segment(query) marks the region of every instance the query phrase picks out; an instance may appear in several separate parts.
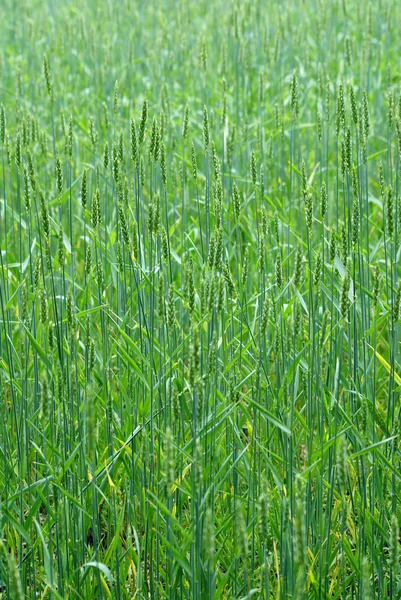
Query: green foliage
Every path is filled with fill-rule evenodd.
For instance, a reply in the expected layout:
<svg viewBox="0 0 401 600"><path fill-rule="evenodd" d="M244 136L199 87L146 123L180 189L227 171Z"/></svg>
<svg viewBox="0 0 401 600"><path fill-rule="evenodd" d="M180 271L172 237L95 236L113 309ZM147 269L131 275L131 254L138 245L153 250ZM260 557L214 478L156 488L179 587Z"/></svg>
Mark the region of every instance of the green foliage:
<svg viewBox="0 0 401 600"><path fill-rule="evenodd" d="M0 151L0 600L18 599L247 598L279 599L398 598L401 590L399 552L401 332L401 191L400 13L392 0L363 4L355 0L275 3L270 1L99 2L2 1Z"/></svg>

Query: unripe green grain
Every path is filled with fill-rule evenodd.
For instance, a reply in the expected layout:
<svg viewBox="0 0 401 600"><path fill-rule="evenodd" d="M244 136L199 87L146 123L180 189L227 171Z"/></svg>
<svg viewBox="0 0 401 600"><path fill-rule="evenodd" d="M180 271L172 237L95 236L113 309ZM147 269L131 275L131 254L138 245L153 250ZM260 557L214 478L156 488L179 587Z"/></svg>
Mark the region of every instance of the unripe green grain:
<svg viewBox="0 0 401 600"><path fill-rule="evenodd" d="M357 127L358 123L358 113L356 100L355 95L354 88L351 83L349 87L350 102L351 108L351 113L352 117L355 127Z"/></svg>
<svg viewBox="0 0 401 600"><path fill-rule="evenodd" d="M93 117L90 117L89 122L89 134L92 146L93 151L95 151L98 139L98 133L95 127L95 125Z"/></svg>
<svg viewBox="0 0 401 600"><path fill-rule="evenodd" d="M386 220L388 235L391 241L393 239L394 233L394 216L393 195L393 191L391 186L389 186L387 191L386 214Z"/></svg>
<svg viewBox="0 0 401 600"><path fill-rule="evenodd" d="M247 245L244 252L244 256L242 270L242 284L243 288L245 288L247 283L249 267L249 248Z"/></svg>
<svg viewBox="0 0 401 600"><path fill-rule="evenodd" d="M347 36L346 35L345 42L345 60L348 67L351 67L352 63L352 58L351 41L349 37Z"/></svg>
<svg viewBox="0 0 401 600"><path fill-rule="evenodd" d="M341 130L345 131L345 124L346 120L345 111L344 92L342 83L340 83L338 92L337 105L337 127L336 132L338 137Z"/></svg>
<svg viewBox="0 0 401 600"><path fill-rule="evenodd" d="M347 264L349 248L348 250L348 238L347 231L345 223L343 223L341 229L341 256L343 264L345 265Z"/></svg>
<svg viewBox="0 0 401 600"><path fill-rule="evenodd" d="M306 197L305 206L305 212L306 224L309 231L309 235L310 235L312 231L313 211L312 194L308 193Z"/></svg>
<svg viewBox="0 0 401 600"><path fill-rule="evenodd" d="M348 317L348 313L350 305L349 295L350 285L351 280L348 268L347 268L343 279L341 292L340 303L340 310L342 318L347 321Z"/></svg>
<svg viewBox="0 0 401 600"><path fill-rule="evenodd" d="M265 270L265 238L262 232L259 236L258 257L258 267L260 274L263 274Z"/></svg>
<svg viewBox="0 0 401 600"><path fill-rule="evenodd" d="M40 297L40 320L42 324L46 324L48 320L48 306L46 293L44 289L42 289Z"/></svg>
<svg viewBox="0 0 401 600"><path fill-rule="evenodd" d="M176 319L175 306L174 288L170 285L169 288L168 296L167 311L167 326L172 330L174 327Z"/></svg>
<svg viewBox="0 0 401 600"><path fill-rule="evenodd" d="M213 171L213 177L215 181L219 181L220 179L220 167L214 142L212 142L212 151Z"/></svg>
<svg viewBox="0 0 401 600"><path fill-rule="evenodd" d="M282 268L280 252L278 252L276 257L275 272L276 281L276 285L279 291L281 291L283 284L283 279Z"/></svg>
<svg viewBox="0 0 401 600"><path fill-rule="evenodd" d="M64 266L65 255L64 251L63 228L61 224L60 226L58 236L58 261L60 270L62 270Z"/></svg>
<svg viewBox="0 0 401 600"><path fill-rule="evenodd" d="M120 221L121 234L126 245L129 246L130 242L129 236L129 232L125 216L125 214L123 205L120 201L118 204L119 221Z"/></svg>
<svg viewBox="0 0 401 600"><path fill-rule="evenodd" d="M394 113L394 97L392 91L390 90L388 94L387 101L388 99L388 125L389 129L391 129L393 121Z"/></svg>
<svg viewBox="0 0 401 600"><path fill-rule="evenodd" d="M43 191L41 190L39 191L41 210L41 223L43 231L45 238L49 238L50 232L50 224L48 212L46 202Z"/></svg>
<svg viewBox="0 0 401 600"><path fill-rule="evenodd" d="M150 157L154 157L154 153L156 144L157 132L157 122L155 117L153 117L151 132L149 146L149 155Z"/></svg>
<svg viewBox="0 0 401 600"><path fill-rule="evenodd" d="M24 166L24 199L26 212L28 215L30 211L31 197L31 184L29 175L28 170L26 166Z"/></svg>
<svg viewBox="0 0 401 600"><path fill-rule="evenodd" d="M45 53L43 60L43 65L45 80L46 86L48 93L49 96L52 100L53 96L53 90L52 86L51 77L50 64L47 56Z"/></svg>
<svg viewBox="0 0 401 600"><path fill-rule="evenodd" d="M239 191L237 186L235 182L233 184L233 201L234 213L236 221L238 222L240 216L241 206L241 200Z"/></svg>
<svg viewBox="0 0 401 600"><path fill-rule="evenodd" d="M190 383L193 388L196 379L199 373L200 359L200 348L199 333L197 325L193 322L191 329L191 336L190 359Z"/></svg>
<svg viewBox="0 0 401 600"><path fill-rule="evenodd" d="M66 149L69 160L72 161L73 145L73 121L71 116L70 115L69 120L68 131L66 145Z"/></svg>
<svg viewBox="0 0 401 600"><path fill-rule="evenodd" d="M92 201L92 226L96 231L101 221L100 196L100 191L98 187L97 187L94 194Z"/></svg>
<svg viewBox="0 0 401 600"><path fill-rule="evenodd" d="M400 320L401 316L401 280L398 284L396 293L394 301L393 314L394 321L395 320ZM380 284L375 284L378 285Z"/></svg>
<svg viewBox="0 0 401 600"><path fill-rule="evenodd" d="M313 283L314 287L318 289L319 291L322 274L322 258L320 252L316 255L315 266L313 277Z"/></svg>
<svg viewBox="0 0 401 600"><path fill-rule="evenodd" d="M197 168L196 155L194 143L192 141L191 150L191 160L193 179L194 177L195 182L197 182Z"/></svg>
<svg viewBox="0 0 401 600"><path fill-rule="evenodd" d="M360 218L360 213L359 200L357 196L354 196L353 206L352 223L352 246L355 252L356 248L357 250L359 240Z"/></svg>
<svg viewBox="0 0 401 600"><path fill-rule="evenodd" d="M370 117L369 112L368 99L366 91L364 91L363 94L363 108L364 122L365 138L368 139L370 131Z"/></svg>
<svg viewBox="0 0 401 600"><path fill-rule="evenodd" d="M167 184L167 170L166 161L165 150L165 146L164 142L161 142L160 149L160 167L163 185L166 190Z"/></svg>
<svg viewBox="0 0 401 600"><path fill-rule="evenodd" d="M84 215L87 208L87 198L88 194L87 187L87 170L86 168L83 172L82 176L81 185L81 203Z"/></svg>
<svg viewBox="0 0 401 600"><path fill-rule="evenodd" d="M234 298L236 294L235 293L235 287L232 279L230 270L227 264L228 263L223 262L222 265L222 270L223 274L227 287L227 289L231 297Z"/></svg>
<svg viewBox="0 0 401 600"><path fill-rule="evenodd" d="M294 276L294 284L297 289L299 289L301 284L302 274L302 266L303 258L302 247L299 245L297 249L295 257Z"/></svg>
<svg viewBox="0 0 401 600"><path fill-rule="evenodd" d="M131 142L131 158L134 164L135 168L139 167L138 166L138 147L136 131L136 127L134 118L131 118L130 124Z"/></svg>
<svg viewBox="0 0 401 600"><path fill-rule="evenodd" d="M37 256L35 263L34 274L34 288L37 289L40 281L41 269L41 260L40 256Z"/></svg>
<svg viewBox="0 0 401 600"><path fill-rule="evenodd" d="M103 290L104 279L104 275L103 266L100 260L98 260L97 263L96 267L97 271L97 282L99 290Z"/></svg>
<svg viewBox="0 0 401 600"><path fill-rule="evenodd" d="M303 160L302 159L301 172L302 182L302 186L301 190L304 201L306 201L307 196L308 192L308 183L306 169L305 161Z"/></svg>
<svg viewBox="0 0 401 600"><path fill-rule="evenodd" d="M168 238L167 233L164 227L161 230L162 248L162 252L163 260L167 263L168 263L169 257L169 251Z"/></svg>
<svg viewBox="0 0 401 600"><path fill-rule="evenodd" d="M375 308L377 305L379 300L380 294L380 288L381 280L380 271L378 266L376 266L374 272L374 278L373 297L373 301ZM401 285L399 285L398 288L400 291L399 295L400 301L401 304ZM398 310L396 318L398 318L399 312L399 310Z"/></svg>
<svg viewBox="0 0 401 600"><path fill-rule="evenodd" d="M104 120L105 128L107 132L109 128L109 120L107 104L104 102L103 101L102 105Z"/></svg>
<svg viewBox="0 0 401 600"><path fill-rule="evenodd" d="M345 167L348 172L351 167L352 161L352 139L351 132L350 128L347 128L345 138Z"/></svg>
<svg viewBox="0 0 401 600"><path fill-rule="evenodd" d="M145 137L146 130L146 126L148 115L148 103L146 98L143 103L142 110L141 118L139 127L138 138L138 142L141 146L143 142Z"/></svg>
<svg viewBox="0 0 401 600"><path fill-rule="evenodd" d="M28 169L31 187L33 192L35 192L36 188L36 174L32 155L30 150L28 149L27 153L28 159Z"/></svg>
<svg viewBox="0 0 401 600"><path fill-rule="evenodd" d="M18 130L16 138L15 151L15 162L17 169L18 173L20 171L21 165L21 157L22 153L21 146L21 136L19 131Z"/></svg>
<svg viewBox="0 0 401 600"><path fill-rule="evenodd" d="M1 104L0 107L0 145L4 145L6 138L6 120L5 109L3 104Z"/></svg>
<svg viewBox="0 0 401 600"><path fill-rule="evenodd" d="M326 216L328 205L328 197L326 184L324 180L323 180L321 188L321 217L323 222L325 217Z"/></svg>
<svg viewBox="0 0 401 600"><path fill-rule="evenodd" d="M204 106L203 113L203 129L204 151L206 155L209 145L210 141L209 124L208 112L206 106Z"/></svg>
<svg viewBox="0 0 401 600"><path fill-rule="evenodd" d="M291 82L291 87L290 91L291 99L291 111L295 118L297 118L299 113L299 92L298 85L297 72L298 71L294 70Z"/></svg>
<svg viewBox="0 0 401 600"><path fill-rule="evenodd" d="M210 346L208 360L208 370L211 375L215 373L216 372L217 356L217 336L215 330L213 333L212 340Z"/></svg>
<svg viewBox="0 0 401 600"><path fill-rule="evenodd" d="M121 131L119 136L118 151L118 158L121 165L123 165L124 161L124 155L125 157L124 148L124 141L123 132Z"/></svg>
<svg viewBox="0 0 401 600"><path fill-rule="evenodd" d="M114 118L116 118L118 109L119 97L119 83L117 79L115 82L114 88L113 99L113 108Z"/></svg>
<svg viewBox="0 0 401 600"><path fill-rule="evenodd" d="M188 136L189 120L189 108L187 103L185 106L183 119L182 128L182 137L184 142L186 142Z"/></svg>
<svg viewBox="0 0 401 600"><path fill-rule="evenodd" d="M251 156L251 177L254 187L256 187L257 179L257 169L256 156L254 151L252 151Z"/></svg>

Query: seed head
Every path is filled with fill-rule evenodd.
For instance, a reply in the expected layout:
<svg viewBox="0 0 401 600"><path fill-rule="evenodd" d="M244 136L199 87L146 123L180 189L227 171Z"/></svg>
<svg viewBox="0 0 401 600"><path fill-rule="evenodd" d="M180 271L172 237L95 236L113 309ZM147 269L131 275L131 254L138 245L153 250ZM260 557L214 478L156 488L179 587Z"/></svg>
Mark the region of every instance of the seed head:
<svg viewBox="0 0 401 600"><path fill-rule="evenodd" d="M387 194L386 210L387 224L387 229L390 240L394 239L393 238L394 232L394 214L393 195L393 191L391 186L388 187Z"/></svg>
<svg viewBox="0 0 401 600"><path fill-rule="evenodd" d="M280 252L277 253L275 269L276 277L276 284L279 291L281 291L283 285L283 281L282 268Z"/></svg>
<svg viewBox="0 0 401 600"><path fill-rule="evenodd" d="M93 150L95 150L97 144L98 138L98 134L96 129L95 126L93 117L90 117L89 122L89 132L90 138L92 145Z"/></svg>
<svg viewBox="0 0 401 600"><path fill-rule="evenodd" d="M352 85L352 83L349 88L350 101L351 109L351 113L352 117L355 127L357 127L358 123L358 113L357 106L354 89Z"/></svg>
<svg viewBox="0 0 401 600"><path fill-rule="evenodd" d="M116 117L118 109L119 97L119 85L118 80L116 80L114 88L113 101L113 106L114 118Z"/></svg>
<svg viewBox="0 0 401 600"><path fill-rule="evenodd" d="M366 91L364 91L363 94L363 115L365 135L365 138L368 139L370 131L370 119L368 103L368 99Z"/></svg>
<svg viewBox="0 0 401 600"><path fill-rule="evenodd" d="M291 82L291 91L290 89L291 97L291 108L292 112L295 117L298 117L299 111L299 94L297 74L296 70L294 70Z"/></svg>
<svg viewBox="0 0 401 600"><path fill-rule="evenodd" d="M167 324L170 329L173 329L176 320L175 305L174 290L172 286L170 286L169 289L168 297L167 312Z"/></svg>
<svg viewBox="0 0 401 600"><path fill-rule="evenodd" d="M210 140L209 125L209 121L208 114L206 106L204 106L203 113L203 128L204 150L206 155L209 146Z"/></svg>
<svg viewBox="0 0 401 600"><path fill-rule="evenodd" d="M306 197L305 206L305 212L306 224L310 235L312 230L313 211L312 194L308 193Z"/></svg>
<svg viewBox="0 0 401 600"><path fill-rule="evenodd" d="M242 286L246 288L247 278L248 280L249 260L249 248L247 245L244 252L244 257L242 271Z"/></svg>
<svg viewBox="0 0 401 600"><path fill-rule="evenodd" d="M187 103L184 110L184 113L182 127L182 137L184 142L186 142L188 136L189 116L189 108Z"/></svg>
<svg viewBox="0 0 401 600"><path fill-rule="evenodd" d="M380 288L381 280L380 271L378 266L375 267L374 274L373 300L374 306L376 307L378 303L380 294ZM397 314L394 315L397 320L399 317L399 310L401 303L401 285L400 283L397 289L397 294L396 298L399 297L399 303Z"/></svg>
<svg viewBox="0 0 401 600"><path fill-rule="evenodd" d="M192 141L191 150L191 160L193 179L194 177L195 182L197 182L197 168L196 155L194 143Z"/></svg>
<svg viewBox="0 0 401 600"><path fill-rule="evenodd" d="M52 99L53 97L53 90L52 86L51 77L50 64L47 56L45 53L43 61L43 66L46 85L49 97Z"/></svg>
<svg viewBox="0 0 401 600"><path fill-rule="evenodd" d="M56 173L57 191L59 198L62 194L63 190L63 178L61 162L59 157L57 154L56 159Z"/></svg>
<svg viewBox="0 0 401 600"><path fill-rule="evenodd" d="M146 98L143 103L142 110L141 119L139 129L138 140L140 146L143 142L145 137L146 130L146 126L148 115L148 103Z"/></svg>
<svg viewBox="0 0 401 600"><path fill-rule="evenodd" d="M326 184L324 180L323 180L321 188L321 217L323 222L324 220L327 212L328 206L328 197Z"/></svg>
<svg viewBox="0 0 401 600"><path fill-rule="evenodd" d="M348 313L350 305L349 295L350 285L351 280L348 268L347 267L343 280L341 293L340 304L341 316L346 322L348 319Z"/></svg>
<svg viewBox="0 0 401 600"><path fill-rule="evenodd" d="M58 258L59 266L60 270L62 270L64 265L64 250L63 229L62 225L60 225L58 237Z"/></svg>
<svg viewBox="0 0 401 600"><path fill-rule="evenodd" d="M6 137L6 120L5 109L3 104L1 104L0 107L0 142L3 146L4 145Z"/></svg>
<svg viewBox="0 0 401 600"><path fill-rule="evenodd" d="M257 177L257 171L256 156L254 151L252 151L251 156L251 172L252 182L254 186L255 187L256 187Z"/></svg>

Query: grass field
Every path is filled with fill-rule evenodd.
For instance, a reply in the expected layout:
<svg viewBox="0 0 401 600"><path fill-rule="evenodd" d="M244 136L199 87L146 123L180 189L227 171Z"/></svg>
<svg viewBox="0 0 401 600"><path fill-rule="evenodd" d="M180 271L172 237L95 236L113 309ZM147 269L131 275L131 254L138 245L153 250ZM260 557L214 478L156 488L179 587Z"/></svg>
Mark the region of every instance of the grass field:
<svg viewBox="0 0 401 600"><path fill-rule="evenodd" d="M396 599L401 597L400 544L401 236L401 13L396 1L316 0L303 1L139 0L1 0L0 11L0 600L157 599Z"/></svg>

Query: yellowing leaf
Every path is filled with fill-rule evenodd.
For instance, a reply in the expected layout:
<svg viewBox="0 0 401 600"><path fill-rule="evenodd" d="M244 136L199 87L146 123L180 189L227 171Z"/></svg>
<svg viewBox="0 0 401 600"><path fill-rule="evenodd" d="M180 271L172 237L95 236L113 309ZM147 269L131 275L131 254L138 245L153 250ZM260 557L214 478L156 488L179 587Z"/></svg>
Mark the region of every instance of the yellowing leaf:
<svg viewBox="0 0 401 600"><path fill-rule="evenodd" d="M385 368L390 375L391 373L391 368L390 364L386 361L384 357L377 352L369 343L368 345L374 352L376 356L381 363ZM394 371L393 370L394 379L398 385L401 385L401 377Z"/></svg>
<svg viewBox="0 0 401 600"><path fill-rule="evenodd" d="M193 463L189 463L183 470L181 475L173 485L171 491L172 495L175 492L178 486L179 482L183 480L185 477L189 469L191 468L192 464Z"/></svg>

